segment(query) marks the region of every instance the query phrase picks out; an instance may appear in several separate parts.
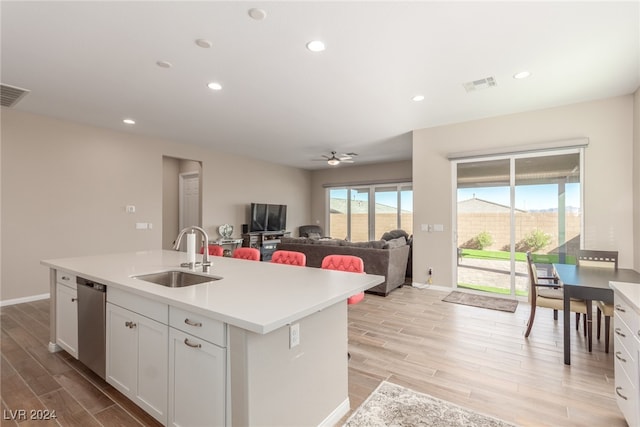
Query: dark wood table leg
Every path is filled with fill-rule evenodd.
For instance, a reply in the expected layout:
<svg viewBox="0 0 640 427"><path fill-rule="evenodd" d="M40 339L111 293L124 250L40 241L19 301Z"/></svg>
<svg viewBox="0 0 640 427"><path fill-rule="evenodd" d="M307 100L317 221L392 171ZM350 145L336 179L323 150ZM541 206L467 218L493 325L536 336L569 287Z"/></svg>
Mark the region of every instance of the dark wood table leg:
<svg viewBox="0 0 640 427"><path fill-rule="evenodd" d="M564 296L563 300L564 304L563 315L563 331L564 339L563 337L564 351L564 362L567 366L571 364L570 357L570 300L570 292L568 292L568 287L564 287Z"/></svg>
<svg viewBox="0 0 640 427"><path fill-rule="evenodd" d="M588 351L592 353L592 301L590 300L586 300L587 310L587 329Z"/></svg>

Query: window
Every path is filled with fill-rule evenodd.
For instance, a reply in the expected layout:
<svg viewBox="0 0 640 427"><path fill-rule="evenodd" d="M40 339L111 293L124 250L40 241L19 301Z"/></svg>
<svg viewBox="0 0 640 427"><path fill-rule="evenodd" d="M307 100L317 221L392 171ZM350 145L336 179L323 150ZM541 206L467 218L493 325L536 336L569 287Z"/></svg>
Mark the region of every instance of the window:
<svg viewBox="0 0 640 427"><path fill-rule="evenodd" d="M404 229L409 235L413 234L413 200L412 185L408 183L395 184L389 184L328 188L329 230L329 235L335 238L357 241L378 240L385 232L396 229Z"/></svg>

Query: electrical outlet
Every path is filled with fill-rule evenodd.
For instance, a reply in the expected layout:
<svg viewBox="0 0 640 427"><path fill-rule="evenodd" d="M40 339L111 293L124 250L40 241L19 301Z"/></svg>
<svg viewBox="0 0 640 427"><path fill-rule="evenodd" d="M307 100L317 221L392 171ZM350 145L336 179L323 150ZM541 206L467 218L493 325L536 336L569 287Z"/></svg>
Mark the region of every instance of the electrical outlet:
<svg viewBox="0 0 640 427"><path fill-rule="evenodd" d="M296 323L289 326L289 347L290 349L300 344L300 327L299 323Z"/></svg>

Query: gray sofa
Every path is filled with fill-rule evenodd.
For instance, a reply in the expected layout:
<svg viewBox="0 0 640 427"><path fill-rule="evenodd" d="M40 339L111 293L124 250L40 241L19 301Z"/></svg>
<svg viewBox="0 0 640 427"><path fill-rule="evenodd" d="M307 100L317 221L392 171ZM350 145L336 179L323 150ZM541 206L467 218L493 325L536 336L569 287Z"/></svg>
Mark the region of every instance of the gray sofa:
<svg viewBox="0 0 640 427"><path fill-rule="evenodd" d="M409 252L409 248L404 237L387 241L383 240L367 242L348 242L343 240L327 239L289 238L284 237L277 246L276 250L287 250L305 253L307 260L306 265L310 267L320 267L325 256L334 254L358 256L363 259L366 273L386 276L385 282L372 288L366 292L385 296L394 289L403 285L405 281L405 276Z"/></svg>

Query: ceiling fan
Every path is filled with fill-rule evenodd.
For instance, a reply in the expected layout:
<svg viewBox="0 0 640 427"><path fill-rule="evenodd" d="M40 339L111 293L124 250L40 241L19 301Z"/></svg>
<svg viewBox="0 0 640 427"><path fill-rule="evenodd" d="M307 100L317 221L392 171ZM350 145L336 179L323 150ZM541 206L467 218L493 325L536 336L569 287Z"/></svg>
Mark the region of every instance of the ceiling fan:
<svg viewBox="0 0 640 427"><path fill-rule="evenodd" d="M338 155L336 151L331 151L331 155L322 155L323 159L313 159L316 161L326 161L329 165L333 166L337 166L341 163L354 163L353 157L358 155L355 153L346 153Z"/></svg>

